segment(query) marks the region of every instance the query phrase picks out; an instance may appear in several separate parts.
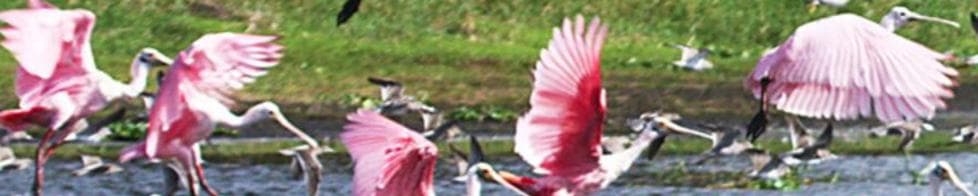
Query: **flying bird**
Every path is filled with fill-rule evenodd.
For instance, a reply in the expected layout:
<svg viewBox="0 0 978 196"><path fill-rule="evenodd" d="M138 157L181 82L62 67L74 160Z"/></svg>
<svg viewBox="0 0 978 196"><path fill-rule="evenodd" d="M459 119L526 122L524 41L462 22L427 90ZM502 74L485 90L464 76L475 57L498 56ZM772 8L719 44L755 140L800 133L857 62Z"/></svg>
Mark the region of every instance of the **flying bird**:
<svg viewBox="0 0 978 196"><path fill-rule="evenodd" d="M912 146L914 141L919 138L921 133L924 131L931 131L934 129L932 125L919 120L915 120L911 121L899 121L890 123L883 126L874 128L869 131L872 137L894 136L898 136L902 139L898 146L898 150L903 151L909 150Z"/></svg>
<svg viewBox="0 0 978 196"><path fill-rule="evenodd" d="M33 162L29 159L20 159L16 157L13 151L10 147L6 146L0 146L0 171L9 170L21 170L26 169Z"/></svg>
<svg viewBox="0 0 978 196"><path fill-rule="evenodd" d="M530 96L531 109L518 120L514 140L514 150L526 162L534 168L534 172L544 176L538 177L521 177L489 169L487 164L475 164L475 173L496 183L509 184L508 188L519 194L540 195L573 194L584 195L592 193L604 188L630 168L632 164L651 143L659 137L659 132L643 132L626 151L603 156L600 145L606 109L605 94L601 84L600 54L608 29L597 18L586 24L583 16L579 16L574 20L566 19L562 27L554 30L554 37L548 48L544 49L533 73L534 77L533 90Z"/></svg>
<svg viewBox="0 0 978 196"><path fill-rule="evenodd" d="M16 96L20 99L19 108L0 111L0 125L14 132L22 131L32 124L47 129L38 142L33 193L39 195L43 192L44 166L48 158L66 137L84 128L86 118L104 108L115 100L135 97L145 89L148 73L152 66L170 64L171 60L167 58L155 49L144 49L135 56L130 67L132 79L129 83L123 83L115 80L97 68L90 44L90 39L95 23L95 16L92 12L82 9L62 10L42 0L28 0L28 9L7 10L0 13L0 20L7 24L0 31L4 38L2 46L10 52L18 64L14 79Z"/></svg>
<svg viewBox="0 0 978 196"><path fill-rule="evenodd" d="M920 171L920 174L928 176L928 178L931 195L936 196L944 195L941 188L944 182L949 182L953 186L968 196L975 196L964 184L958 176L951 165L946 161L936 161L928 164L924 169Z"/></svg>
<svg viewBox="0 0 978 196"><path fill-rule="evenodd" d="M436 115L440 113L436 108L425 104L414 97L404 93L404 86L399 82L391 80L369 77L367 82L380 86L382 103L375 110L386 115L403 115L409 112L417 112L421 113L423 117L427 117L424 115ZM426 116L430 118L435 116Z"/></svg>
<svg viewBox="0 0 978 196"><path fill-rule="evenodd" d="M340 26L348 21L359 9L361 2L361 0L347 0L344 4L341 11L340 12L337 16L337 26Z"/></svg>
<svg viewBox="0 0 978 196"><path fill-rule="evenodd" d="M122 167L116 164L112 163L105 163L100 157L89 155L81 155L82 168L73 171L72 174L75 176L83 176L94 173L95 174L110 174L119 172L124 171Z"/></svg>
<svg viewBox="0 0 978 196"><path fill-rule="evenodd" d="M196 156L199 152L193 146L210 136L217 124L237 129L243 128L268 119L273 119L312 148L319 148L319 144L301 130L295 127L283 114L277 105L271 102L264 102L252 107L240 116L232 113L229 107L234 102L229 96L234 92L253 82L278 63L282 56L283 47L274 43L279 37L257 35L226 33L204 35L179 54L174 64L167 72L155 101L152 105L146 139L123 150L119 161L124 162L137 158L166 159L177 161L189 180L198 179L209 194L215 195L216 191L208 186L201 163ZM189 186L191 194L197 194L196 186Z"/></svg>
<svg viewBox="0 0 978 196"><path fill-rule="evenodd" d="M832 143L834 130L833 125L829 123L818 138L813 143L795 148L785 154L782 158L783 162L791 166L795 165L804 164L809 165L818 164L825 161L838 158L829 149Z"/></svg>
<svg viewBox="0 0 978 196"><path fill-rule="evenodd" d="M675 45L674 47L681 50L681 55L680 60L672 62L673 64L681 68L694 71L702 71L713 68L713 63L708 60L707 58L711 52L709 49L703 48L696 48L686 45Z"/></svg>
<svg viewBox="0 0 978 196"><path fill-rule="evenodd" d="M353 195L365 196L370 195L434 195L433 179L438 153L437 147L430 141L418 133L384 117L377 112L362 110L347 116L348 123L344 127L344 131L340 136L342 141L347 148L354 162Z"/></svg>
<svg viewBox="0 0 978 196"><path fill-rule="evenodd" d="M764 150L758 149L749 149L744 152L749 156L752 165L751 170L748 174L749 177L768 180L777 180L791 172L790 167L785 162L780 155L770 153Z"/></svg>
<svg viewBox="0 0 978 196"><path fill-rule="evenodd" d="M957 71L940 63L945 55L897 35L892 31L913 19L930 19L906 12L905 8L897 7L878 24L853 14L843 14L820 19L803 25L774 52L761 58L753 71L745 81L745 85L761 102L759 111L748 125L748 137L755 141L766 129L766 104L770 104L785 112L804 117L828 119L854 119L871 115L883 122L887 122L933 117L936 110L947 107L944 99L954 96L950 88L955 85L954 77L958 75Z"/></svg>

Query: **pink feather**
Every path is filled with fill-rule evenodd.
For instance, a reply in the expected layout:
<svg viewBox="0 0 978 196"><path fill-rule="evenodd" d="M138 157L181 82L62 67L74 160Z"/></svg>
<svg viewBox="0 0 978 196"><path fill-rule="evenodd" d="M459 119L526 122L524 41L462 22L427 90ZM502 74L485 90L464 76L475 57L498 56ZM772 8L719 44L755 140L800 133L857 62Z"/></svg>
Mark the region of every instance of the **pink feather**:
<svg viewBox="0 0 978 196"><path fill-rule="evenodd" d="M347 116L349 122L344 128L341 138L355 162L354 185L354 195L362 196L385 195L434 195L433 186L433 175L437 158L437 147L418 133L371 111L358 111Z"/></svg>
<svg viewBox="0 0 978 196"><path fill-rule="evenodd" d="M578 16L576 21L565 20L562 29L554 29L554 37L549 47L542 52L533 74L534 78L533 89L530 99L531 110L518 120L515 136L515 150L526 162L535 167L537 172L568 178L574 178L599 169L599 159L601 155L600 142L606 109L603 90L601 86L600 53L608 29L596 19L586 26L583 17Z"/></svg>
<svg viewBox="0 0 978 196"><path fill-rule="evenodd" d="M867 116L875 116L883 122L933 117L936 110L946 107L943 99L953 97L950 87L955 84L953 77L958 75L957 71L944 65L939 61L944 55L886 30L876 23L851 14L843 14L818 20L799 27L794 34L773 53L762 58L744 84L755 93L755 97L760 97L760 81L764 76L773 79L768 92L768 102L787 112L803 116L818 118L851 119Z"/></svg>

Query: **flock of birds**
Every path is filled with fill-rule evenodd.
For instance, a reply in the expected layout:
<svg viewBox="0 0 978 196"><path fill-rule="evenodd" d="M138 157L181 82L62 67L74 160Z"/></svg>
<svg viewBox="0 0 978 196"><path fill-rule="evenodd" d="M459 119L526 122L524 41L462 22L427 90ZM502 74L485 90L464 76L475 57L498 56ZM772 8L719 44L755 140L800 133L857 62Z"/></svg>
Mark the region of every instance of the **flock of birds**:
<svg viewBox="0 0 978 196"><path fill-rule="evenodd" d="M755 166L750 176L763 179L777 179L791 171L790 167L822 163L839 158L829 151L835 128L828 122L818 137L798 117L839 120L873 117L887 124L869 131L876 136L898 135L903 138L899 149L907 149L922 131L934 128L922 120L931 118L952 97L957 71L941 63L955 59L893 33L897 28L917 20L938 22L957 27L955 22L915 13L904 7L895 7L878 24L853 14L842 14L812 21L798 28L784 43L765 54L744 83L760 102L758 113L744 129L707 125L708 133L685 127L679 114L656 111L642 114L626 123L637 135L633 139L602 135L607 115L606 91L602 87L600 55L609 28L596 17L588 22L580 15L554 28L551 43L542 51L534 69L530 110L517 120L514 138L514 152L534 168L533 174L520 175L496 169L485 157L477 137L470 135L468 153L449 143L451 158L459 168L457 181L465 181L468 195L479 195L484 183L498 184L520 195L588 195L605 188L626 172L647 148L651 159L670 135L686 135L710 140L713 144L696 163L703 163L720 156L748 155ZM228 108L235 101L229 96L264 75L282 59L284 47L275 43L279 37L232 33L220 33L204 35L172 59L150 47L136 54L131 65L132 82L118 82L96 68L90 42L96 15L83 9L63 10L41 0L28 0L28 8L0 12L0 20L7 24L0 31L4 38L2 44L18 63L15 78L15 92L20 101L19 108L0 111L0 125L9 131L3 142L31 137L22 131L33 125L47 130L38 140L33 194L43 194L44 165L59 146L70 140L97 142L109 134L100 128L123 117L125 111L116 111L106 119L90 124L85 120L118 100L142 99L148 113L141 115L148 123L147 138L120 151L119 163L141 160L160 165L165 180L164 193L170 196L185 187L191 195L218 193L205 178L200 147L218 125L239 129L271 119L305 143L301 146L281 150L282 155L293 157L294 178L305 178L309 195L317 195L322 167L317 155L333 151L294 126L273 102L259 103L238 116ZM353 195L434 195L434 174L439 150L435 143L458 137L463 132L454 121L446 120L441 111L405 93L401 82L371 77L368 81L381 87L382 105L350 113L340 136L354 162ZM770 106L784 112L792 149L781 153L768 152L751 144L767 130ZM971 196L948 162L936 160L921 171L929 177L933 193L940 196L940 185L946 181ZM707 58L709 50L677 44L683 56L673 64L692 70L705 70L714 66ZM122 172L121 166L93 156L82 156L83 167L73 175ZM0 170L29 168L32 161L15 157L10 147L0 147ZM423 130L413 130L387 117L420 113ZM159 92L144 93L153 66L167 66L166 75L158 75ZM360 0L347 1L337 20L346 23L358 9ZM953 141L976 143L975 127L960 128ZM813 0L811 5L843 6L847 1Z"/></svg>

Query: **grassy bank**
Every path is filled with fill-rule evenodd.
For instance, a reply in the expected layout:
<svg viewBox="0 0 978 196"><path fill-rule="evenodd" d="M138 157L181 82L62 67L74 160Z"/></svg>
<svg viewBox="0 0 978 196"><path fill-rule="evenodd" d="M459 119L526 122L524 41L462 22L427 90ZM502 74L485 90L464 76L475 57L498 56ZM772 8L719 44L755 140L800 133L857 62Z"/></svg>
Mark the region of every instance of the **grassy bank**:
<svg viewBox="0 0 978 196"><path fill-rule="evenodd" d="M924 14L947 18L967 24L967 13L978 8L972 1L940 1L906 0L855 1L842 9L823 9L809 15L802 1L751 0L747 1L708 0L672 1L665 0L635 1L571 1L415 0L365 1L360 12L346 26L336 27L334 18L343 1L296 0L288 1L245 0L137 0L103 1L50 0L61 7L90 9L99 17L92 42L99 67L117 78L128 80L128 60L142 47L154 47L173 55L204 33L227 31L263 33L283 35L287 54L281 65L239 95L245 101L273 100L287 105L286 111L292 115L339 120L344 110L335 104L346 95L375 95L375 89L364 81L365 76L381 76L405 81L411 91L430 95L431 102L444 108L491 105L521 111L525 109L529 88L528 72L540 50L550 38L551 28L559 24L562 18L575 15L599 16L610 25L610 34L603 55L611 118L619 118L658 108L708 120L747 119L751 100L741 87L741 79L753 66L762 51L783 41L798 26L808 21L842 12L851 12L876 20L893 6L902 5ZM967 28L956 29L936 24L915 24L898 31L903 35L940 51L953 50L962 54L978 53L973 33ZM680 53L670 45L688 42L713 49L717 69L701 73L694 73L673 69L669 65ZM0 81L0 104L6 108L17 106L9 77ZM960 94L951 104L952 108L972 111L976 95L960 89ZM0 52L0 74L10 76L15 64L6 52ZM971 68L962 68L961 89L975 89L974 72ZM23 8L23 1L0 1L0 9Z"/></svg>
<svg viewBox="0 0 978 196"><path fill-rule="evenodd" d="M202 146L203 155L208 161L215 162L284 163L288 161L288 157L279 155L278 150L292 147L301 144L296 141L270 140L272 141L264 141L224 142ZM834 153L844 155L900 155L904 153L896 149L900 139L893 137L874 138L857 141L846 141L836 140L831 149ZM950 143L950 134L937 132L923 134L914 144L912 153L921 154L957 152L978 152L978 148L970 145ZM96 145L68 144L59 149L54 157L64 159L75 159L81 154L89 154L110 157L118 157L118 151L129 144L121 143L109 143ZM660 156L694 155L704 152L710 147L709 141L698 139L673 137L669 139L663 146ZM515 156L512 151L513 143L509 140L482 141L483 149L490 157L509 156ZM789 149L789 144L769 139L760 139L757 144L761 147L774 152L783 152ZM324 143L338 152L322 155L334 159L348 159L345 148L339 142L329 142ZM34 153L34 144L13 144L14 153L22 157L31 157ZM452 143L462 150L468 151L468 141L460 141ZM439 143L440 155L450 155L447 144Z"/></svg>

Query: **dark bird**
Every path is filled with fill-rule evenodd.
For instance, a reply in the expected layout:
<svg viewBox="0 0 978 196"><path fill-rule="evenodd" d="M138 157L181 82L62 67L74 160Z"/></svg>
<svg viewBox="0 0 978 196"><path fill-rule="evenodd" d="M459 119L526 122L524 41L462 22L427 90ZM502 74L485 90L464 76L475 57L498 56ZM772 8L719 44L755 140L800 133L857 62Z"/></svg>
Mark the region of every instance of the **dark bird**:
<svg viewBox="0 0 978 196"><path fill-rule="evenodd" d="M833 132L834 128L830 122L819 137L813 144L805 146L800 146L798 148L786 153L784 157L782 158L786 164L790 165L807 164L817 164L827 160L835 159L837 156L831 153L829 149L833 139Z"/></svg>
<svg viewBox="0 0 978 196"><path fill-rule="evenodd" d="M348 21L359 9L361 2L360 0L347 0L344 4L342 9L338 15L337 16L337 26L340 26Z"/></svg>

